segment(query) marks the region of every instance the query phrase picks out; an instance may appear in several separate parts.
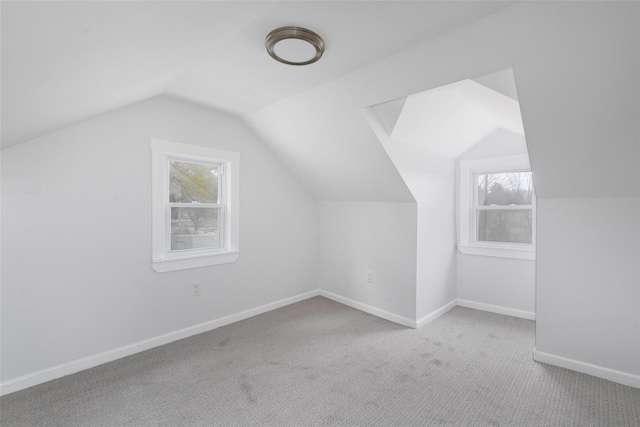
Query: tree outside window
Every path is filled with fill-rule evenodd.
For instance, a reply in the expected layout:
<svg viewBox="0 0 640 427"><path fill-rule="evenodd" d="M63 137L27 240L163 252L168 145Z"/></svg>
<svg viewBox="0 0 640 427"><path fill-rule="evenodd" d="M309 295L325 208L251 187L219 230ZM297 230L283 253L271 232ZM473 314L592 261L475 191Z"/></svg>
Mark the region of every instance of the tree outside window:
<svg viewBox="0 0 640 427"><path fill-rule="evenodd" d="M523 171L515 172L485 173L475 175L476 191L475 215L476 227L476 240L483 242L498 242L532 244L533 240L533 214L534 192L531 172Z"/></svg>
<svg viewBox="0 0 640 427"><path fill-rule="evenodd" d="M212 248L221 246L222 240L220 223L222 214L221 185L221 175L222 165L217 163L201 163L174 159L170 159L169 164L170 171L169 190L169 203L171 227L171 251L204 248Z"/></svg>

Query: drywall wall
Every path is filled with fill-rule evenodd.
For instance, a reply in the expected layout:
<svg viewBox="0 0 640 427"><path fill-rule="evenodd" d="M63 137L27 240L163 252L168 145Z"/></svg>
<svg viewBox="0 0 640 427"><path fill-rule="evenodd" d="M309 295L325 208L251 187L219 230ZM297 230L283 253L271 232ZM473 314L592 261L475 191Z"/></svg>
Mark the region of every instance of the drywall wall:
<svg viewBox="0 0 640 427"><path fill-rule="evenodd" d="M415 299L416 295L416 203L341 202L332 202L322 201L320 205L320 243L319 286L322 292L328 292L332 298L408 326L412 326L416 317ZM370 284L367 281L367 272L371 272L373 276Z"/></svg>
<svg viewBox="0 0 640 427"><path fill-rule="evenodd" d="M463 254L457 253L457 295L461 305L493 312L531 319L535 319L535 288L536 266L535 261Z"/></svg>
<svg viewBox="0 0 640 427"><path fill-rule="evenodd" d="M431 174L435 176L439 173L444 173L435 179L441 178L436 184L439 188L433 192L434 199L429 202L419 203L418 210L418 252L416 292L416 320L419 325L451 308L455 305L456 295L456 276L455 231L453 209L453 183L451 178L453 170L453 165L450 169L445 165L439 169L430 169Z"/></svg>
<svg viewBox="0 0 640 427"><path fill-rule="evenodd" d="M464 254L457 252L457 297L467 305L529 318L535 318L535 261ZM459 167L460 161L527 154L526 140L523 136L503 129L499 129L470 149L456 160L456 176L459 177ZM456 186L456 201L459 200L460 183L457 179ZM457 221L460 221L460 212L456 210Z"/></svg>
<svg viewBox="0 0 640 427"><path fill-rule="evenodd" d="M416 318L418 322L432 315L444 307L451 304L456 298L456 266L455 254L456 248L454 187L455 189L455 162L447 157L407 144L404 148L408 150L403 153L404 160L399 168L403 175L407 171L407 183L418 203L418 247L416 307Z"/></svg>
<svg viewBox="0 0 640 427"><path fill-rule="evenodd" d="M638 266L640 255L640 198L578 198L574 199L539 199L538 228L538 241L536 350L547 355L560 356L577 366L566 366L576 369L589 367L583 365L608 366L627 375L628 384L640 387L640 311L637 306L640 299L640 272Z"/></svg>
<svg viewBox="0 0 640 427"><path fill-rule="evenodd" d="M168 98L155 98L2 151L2 381L108 351L308 292L317 290L318 203L238 119ZM151 169L150 137L240 153L240 258L236 263L159 274L151 269ZM192 297L190 288L193 281L201 282L202 296Z"/></svg>
<svg viewBox="0 0 640 427"><path fill-rule="evenodd" d="M456 272L455 247L456 243L455 222L455 160L427 149L420 141L395 139L390 136L376 108L367 108L362 111L372 130L382 145L403 179L417 203L417 254L416 277L416 322L418 326L451 308L456 298Z"/></svg>

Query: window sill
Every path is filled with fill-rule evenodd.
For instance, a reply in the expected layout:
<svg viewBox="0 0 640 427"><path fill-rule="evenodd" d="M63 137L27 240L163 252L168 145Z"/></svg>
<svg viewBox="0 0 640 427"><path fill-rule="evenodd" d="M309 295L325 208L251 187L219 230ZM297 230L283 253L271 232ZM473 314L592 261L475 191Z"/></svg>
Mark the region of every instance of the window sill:
<svg viewBox="0 0 640 427"><path fill-rule="evenodd" d="M194 256L175 258L168 258L154 259L152 262L152 267L156 272L160 273L209 266L235 262L239 257L240 253L237 251L227 251L229 252L224 252Z"/></svg>
<svg viewBox="0 0 640 427"><path fill-rule="evenodd" d="M458 249L462 254L484 256L497 257L527 260L536 260L536 251L535 247L526 247L526 248L514 246L499 247L487 245L467 245L459 244Z"/></svg>

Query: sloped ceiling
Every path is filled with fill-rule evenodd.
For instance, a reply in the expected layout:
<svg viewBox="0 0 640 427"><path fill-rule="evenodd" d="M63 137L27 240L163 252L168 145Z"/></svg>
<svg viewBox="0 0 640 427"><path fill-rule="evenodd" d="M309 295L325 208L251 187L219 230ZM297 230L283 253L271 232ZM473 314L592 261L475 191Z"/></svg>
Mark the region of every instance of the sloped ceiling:
<svg viewBox="0 0 640 427"><path fill-rule="evenodd" d="M2 145L7 147L89 118L163 93L171 83L186 72L194 61L215 51L218 46L233 38L236 32L273 6L269 3L189 2L3 2L1 4L2 34Z"/></svg>
<svg viewBox="0 0 640 427"><path fill-rule="evenodd" d="M363 109L456 82L513 68L539 198L574 197L619 197L640 195L640 131L638 127L640 82L640 13L638 2L433 2L429 1L257 2L21 2L1 1L2 73L2 146L8 147L103 113L158 95L167 95L240 116L320 199L409 201L413 200L362 114ZM285 25L304 25L324 36L328 50L320 62L306 67L289 67L271 60L263 49L264 37L272 29ZM491 79L477 82L515 98L515 88L503 87Z"/></svg>
<svg viewBox="0 0 640 427"><path fill-rule="evenodd" d="M2 43L2 147L8 147L80 121L161 94L167 94L240 116L310 89L412 45L437 36L510 6L513 2L456 2L346 1L342 2L310 1L202 1L190 2L138 1L44 2L2 1L1 5ZM290 67L273 61L264 50L264 38L272 29L286 25L306 26L324 36L327 48L323 61L308 67Z"/></svg>
<svg viewBox="0 0 640 427"><path fill-rule="evenodd" d="M413 144L450 158L455 159L492 133L499 129L504 129L525 136L518 102L515 100L471 80L464 80L453 84L408 96L393 128L389 133L392 139Z"/></svg>
<svg viewBox="0 0 640 427"><path fill-rule="evenodd" d="M355 118L374 106L397 100L396 106L389 108L386 126L393 126L393 111L403 107L403 100L412 95L478 76L486 76L501 70L513 69L538 199L573 197L623 197L640 195L640 130L638 126L640 87L640 28L638 3L586 2L526 2L504 10L436 38L411 47L356 70L322 85L247 114L244 120L257 131L271 147L296 168L299 176L313 188L330 190L329 198L371 197L371 189L362 184L359 188L340 178L351 172L362 182L372 182L363 178L374 176L376 161L369 169L363 147L372 147L379 142L372 129ZM513 100L515 89L498 84L500 79L477 79ZM312 159L317 153L327 167L341 172L327 175L318 174Z"/></svg>
<svg viewBox="0 0 640 427"><path fill-rule="evenodd" d="M354 102L352 81L347 77L332 82L249 114L245 120L292 168L298 176L324 200L411 201L405 186L389 178L397 174L387 154L362 111L363 106ZM465 80L384 103L372 107L393 140L410 143L454 159L500 127L524 135L518 102L471 80Z"/></svg>

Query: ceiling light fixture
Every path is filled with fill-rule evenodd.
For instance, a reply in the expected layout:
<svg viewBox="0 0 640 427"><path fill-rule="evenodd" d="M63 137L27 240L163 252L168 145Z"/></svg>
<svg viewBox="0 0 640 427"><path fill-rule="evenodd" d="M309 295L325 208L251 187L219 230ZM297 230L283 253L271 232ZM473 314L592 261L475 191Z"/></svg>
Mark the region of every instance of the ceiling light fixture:
<svg viewBox="0 0 640 427"><path fill-rule="evenodd" d="M265 45L269 55L278 61L290 65L306 65L316 62L323 54L325 47L323 39L313 31L299 27L292 26L275 29L268 34L265 41Z"/></svg>

